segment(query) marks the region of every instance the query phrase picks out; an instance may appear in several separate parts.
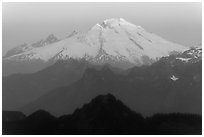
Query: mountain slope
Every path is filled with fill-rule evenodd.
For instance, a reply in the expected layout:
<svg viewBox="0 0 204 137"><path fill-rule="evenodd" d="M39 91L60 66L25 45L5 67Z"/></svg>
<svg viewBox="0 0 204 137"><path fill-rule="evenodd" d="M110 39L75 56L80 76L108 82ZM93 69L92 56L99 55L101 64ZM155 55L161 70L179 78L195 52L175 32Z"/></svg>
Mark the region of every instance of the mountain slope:
<svg viewBox="0 0 204 137"><path fill-rule="evenodd" d="M32 50L32 49L45 46L59 41L59 39L52 34L51 34L44 40L40 40L35 43L29 44L27 44L25 43L14 48L9 50L4 57L5 58L9 57L22 53Z"/></svg>
<svg viewBox="0 0 204 137"><path fill-rule="evenodd" d="M2 78L2 85L3 83L2 92L2 97L3 95L2 102L3 110L17 110L27 104L37 99L41 96L53 89L60 87L68 86L69 85L82 78L83 74L87 68L92 68L101 69L101 66L95 66L91 64L85 60L80 60L68 59L70 60L59 61L54 64L54 65L47 67L47 68L35 73L27 74L15 74L5 77ZM116 72L120 73L121 69L113 68L107 65L103 66L109 67Z"/></svg>
<svg viewBox="0 0 204 137"><path fill-rule="evenodd" d="M2 60L4 64L3 71L7 74L16 73L15 71L10 70L10 73L7 70L7 64L12 64L16 62L23 62L25 71L18 70L17 72L25 72L26 66L28 67L31 62L40 62L44 63L51 62L50 64L59 60L78 59L84 59L94 64L110 64L117 67L125 69L129 68L133 66L139 66L144 65L151 64L160 58L168 55L175 51L182 52L187 49L186 47L170 42L152 33L147 32L146 30L139 26L134 25L121 18L119 19L110 19L106 20L101 24L97 24L85 33L74 33L68 37L57 42L52 42L47 45L43 46L37 46L34 48L27 50L23 52L15 52L18 54L12 54L12 56L8 56ZM36 68L37 70L42 69L39 64L39 68ZM33 72L33 70L29 72Z"/></svg>
<svg viewBox="0 0 204 137"><path fill-rule="evenodd" d="M89 67L89 63L85 61L81 60L80 61L74 60L69 60L67 61L61 61L47 68L35 73L29 74L15 74L7 77L3 77L2 82L3 85L2 90L2 97L3 95L2 102L3 100L2 105L4 110L17 110L21 107L33 100L35 100L50 90L54 89L55 88L68 85L80 79L82 76L86 68Z"/></svg>
<svg viewBox="0 0 204 137"><path fill-rule="evenodd" d="M69 86L55 89L49 92L37 100L29 104L22 108L23 112L29 114L39 109L43 109L48 111L57 116L64 114L70 114L77 108L88 102L97 95L106 93L110 93L114 95L121 100L132 109L145 115L149 115L154 113L163 112L178 112L197 113L201 114L202 98L202 76L201 78L202 70L202 60L195 61L186 63L177 59L178 57L182 56L186 53L190 53L191 49L189 51L182 54L176 55L172 55L168 57L161 58L158 62L155 63L150 66L136 67L129 70L126 75L115 74L107 67L101 70L87 69L80 80L76 82Z"/></svg>
<svg viewBox="0 0 204 137"><path fill-rule="evenodd" d="M60 41L59 39L52 34L50 34L46 39L37 41L37 42L31 44L27 44L25 43L14 48L8 51L5 56L4 56L2 61L3 61L2 67L3 73L2 71L3 76L5 76L16 73L27 73L36 72L45 68L53 64L53 62L51 61L45 62L39 59L33 60L31 61L30 59L26 60L22 58L24 57L20 57L17 59L13 59L16 55L20 55L26 52L28 52L40 47L49 46L49 45L57 42Z"/></svg>

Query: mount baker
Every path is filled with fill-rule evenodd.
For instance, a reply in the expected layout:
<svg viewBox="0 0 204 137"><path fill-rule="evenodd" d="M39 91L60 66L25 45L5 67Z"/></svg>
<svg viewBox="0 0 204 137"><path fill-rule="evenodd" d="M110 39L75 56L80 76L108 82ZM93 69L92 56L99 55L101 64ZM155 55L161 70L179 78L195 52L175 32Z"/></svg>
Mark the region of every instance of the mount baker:
<svg viewBox="0 0 204 137"><path fill-rule="evenodd" d="M112 18L104 21L100 24L95 25L85 33L75 31L67 37L63 39L59 39L52 35L48 36L45 40L41 40L35 43L31 44L24 44L10 50L3 58L3 75L9 75L15 73L27 73L36 72L46 67L55 63L56 61L61 60L77 59L78 60L83 59L95 65L99 65L108 64L114 67L125 69L135 66L147 65L151 64L156 61L160 58L168 55L174 52L182 52L188 49L187 47L167 41L160 37L152 33L148 32L143 28L139 26L134 25L121 18Z"/></svg>

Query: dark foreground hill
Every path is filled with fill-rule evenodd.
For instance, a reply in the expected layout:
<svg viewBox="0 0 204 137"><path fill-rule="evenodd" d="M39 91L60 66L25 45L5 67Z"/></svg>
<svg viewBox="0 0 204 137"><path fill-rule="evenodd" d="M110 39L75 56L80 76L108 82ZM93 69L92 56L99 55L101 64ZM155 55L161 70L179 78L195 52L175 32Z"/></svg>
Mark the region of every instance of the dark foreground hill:
<svg viewBox="0 0 204 137"><path fill-rule="evenodd" d="M86 104L81 108L76 110L73 114L69 115L65 115L58 118L51 115L47 112L42 110L37 111L30 115L22 119L16 119L12 120L4 119L6 116L4 115L10 115L9 119L13 119L11 114L8 112L3 112L3 124L2 126L3 134L26 134L30 135L37 134L91 134L89 135L96 134L100 135L103 134L113 134L117 135L124 134L184 134L202 134L202 118L200 115L192 114L173 113L169 114L157 114L147 118L145 118L141 115L133 111L126 106L120 101L116 99L113 95L109 94L105 95L100 95L93 99L90 103ZM13 113L13 117L15 117L16 112L9 112Z"/></svg>

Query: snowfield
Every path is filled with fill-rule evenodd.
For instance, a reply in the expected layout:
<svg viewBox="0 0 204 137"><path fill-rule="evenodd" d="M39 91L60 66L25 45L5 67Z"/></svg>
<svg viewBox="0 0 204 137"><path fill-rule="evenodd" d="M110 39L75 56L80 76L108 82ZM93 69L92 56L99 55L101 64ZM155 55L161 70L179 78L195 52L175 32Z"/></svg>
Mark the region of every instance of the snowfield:
<svg viewBox="0 0 204 137"><path fill-rule="evenodd" d="M68 37L59 41L39 47L32 47L24 48L23 52L4 58L4 60L12 60L17 61L22 60L31 61L36 59L41 60L45 62L52 60L56 61L59 60L66 60L70 58L75 59L82 59L91 60L97 62L102 62L103 57L106 57L106 60L113 60L117 62L124 61L131 63L137 66L142 65L146 63L143 58L147 57L151 60L155 60L155 61L164 56L168 56L172 51L182 52L188 49L187 47L167 41L160 37L152 33L147 32L145 29L140 26L137 26L121 18L111 19L104 20L102 24L97 24L85 33L79 32L74 32Z"/></svg>

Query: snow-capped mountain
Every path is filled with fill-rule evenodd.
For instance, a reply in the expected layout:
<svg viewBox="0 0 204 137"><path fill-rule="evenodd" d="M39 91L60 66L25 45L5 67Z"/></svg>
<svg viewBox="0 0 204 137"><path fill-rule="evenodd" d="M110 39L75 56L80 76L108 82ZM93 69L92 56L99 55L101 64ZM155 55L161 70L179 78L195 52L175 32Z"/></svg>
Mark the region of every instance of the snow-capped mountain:
<svg viewBox="0 0 204 137"><path fill-rule="evenodd" d="M52 34L50 34L47 38L43 40L43 39L31 44L27 44L25 43L14 48L8 51L4 57L7 58L5 57L10 57L16 55L29 51L35 48L42 47L56 42L60 40Z"/></svg>
<svg viewBox="0 0 204 137"><path fill-rule="evenodd" d="M61 40L59 40L53 36L48 37L48 42L40 41L34 44L30 45L26 45L20 46L22 50L16 52L14 48L12 54L7 53L6 57L3 60L3 62L25 62L29 64L34 61L39 61L43 63L51 62L55 62L59 60L78 59L84 59L92 63L97 64L110 64L122 68L128 68L132 66L138 66L150 64L154 62L163 56L167 56L173 52L182 52L188 49L187 47L167 41L160 37L152 33L147 32L144 28L140 27L128 22L121 18L114 19L108 19L104 21L100 24L95 25L85 33L79 32L74 31L71 35Z"/></svg>

